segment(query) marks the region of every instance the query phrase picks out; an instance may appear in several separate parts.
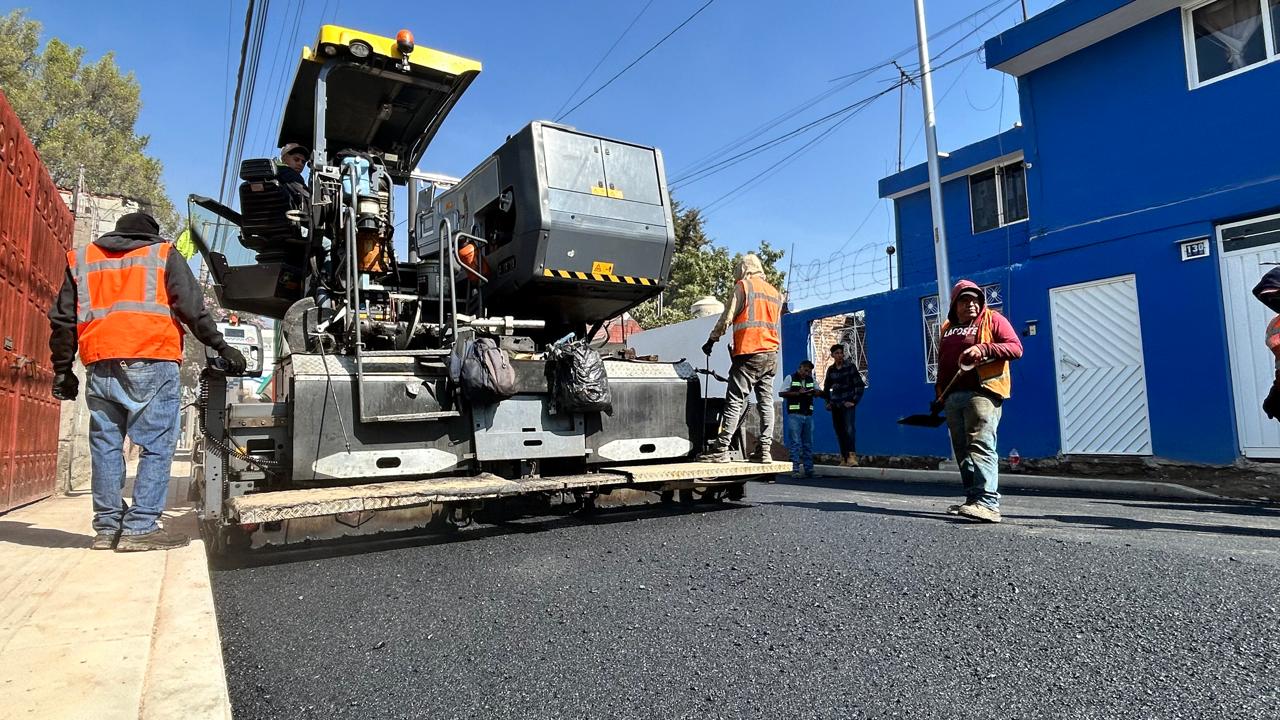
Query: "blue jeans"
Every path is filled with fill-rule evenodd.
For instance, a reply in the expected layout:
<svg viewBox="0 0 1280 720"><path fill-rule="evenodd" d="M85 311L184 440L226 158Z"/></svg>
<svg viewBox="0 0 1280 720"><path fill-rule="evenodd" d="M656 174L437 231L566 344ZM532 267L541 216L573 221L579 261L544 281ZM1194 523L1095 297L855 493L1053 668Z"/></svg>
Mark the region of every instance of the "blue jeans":
<svg viewBox="0 0 1280 720"><path fill-rule="evenodd" d="M787 447L791 457L794 471L798 472L803 468L807 472L813 472L812 442L814 425L813 416L796 413L787 413L785 422L786 440Z"/></svg>
<svg viewBox="0 0 1280 720"><path fill-rule="evenodd" d="M178 435L175 419L179 413L180 393L178 364L171 361L147 360L104 360L90 364L87 370L86 402L90 413L90 440L94 515L93 528L97 532L122 530L124 535L138 535L154 531L165 504L170 479L172 459ZM131 507L125 503L122 494L127 475L122 443L126 434L141 451Z"/></svg>
<svg viewBox="0 0 1280 720"><path fill-rule="evenodd" d="M1001 413L1002 400L982 392L968 391L955 391L945 398L945 412L951 440L963 482L967 502L976 502L994 509L999 507L998 477L999 459L997 448L997 431Z"/></svg>

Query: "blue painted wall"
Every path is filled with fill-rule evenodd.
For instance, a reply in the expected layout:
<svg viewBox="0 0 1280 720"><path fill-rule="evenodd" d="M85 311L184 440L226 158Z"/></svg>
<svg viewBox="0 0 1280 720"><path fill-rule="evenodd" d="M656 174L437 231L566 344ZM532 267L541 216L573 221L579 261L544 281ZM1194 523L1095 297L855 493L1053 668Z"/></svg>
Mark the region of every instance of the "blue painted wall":
<svg viewBox="0 0 1280 720"><path fill-rule="evenodd" d="M1018 79L1023 128L1018 138L1027 162L1029 221L973 236L966 178L943 186L952 276L1002 284L1006 314L1021 333L1029 320L1038 321L1038 335L1024 338L1025 357L1013 364L1013 398L1006 404L998 443L1003 456L1016 447L1024 457L1050 457L1061 451L1049 292L1054 288L1131 274L1136 276L1154 456L1185 462L1229 464L1238 456L1217 249L1211 258L1182 262L1177 241L1214 234L1215 225L1280 209L1280 163L1276 162L1273 125L1264 119L1280 115L1280 61L1194 90L1189 90L1180 13L1173 10ZM921 191L896 200L901 290L811 309L784 317L784 356L789 367L808 352L808 324L819 317L866 310L869 387L859 410L859 453L878 455L947 455L945 431L898 427L896 418L925 409L933 391L925 380L921 297L935 292L928 193ZM954 153L945 175L1009 152L996 137ZM923 165L881 181L882 197L922 183ZM828 414L818 410L817 451L836 451ZM1108 7L1113 1L1072 0L1062 6Z"/></svg>
<svg viewBox="0 0 1280 720"><path fill-rule="evenodd" d="M1023 335L1024 357L1012 364L1013 396L1005 406L998 445L1003 456L1015 447L1024 458L1056 457L1061 449L1049 290L1053 288L1131 274L1136 275L1154 456L1183 462L1229 464L1238 456L1216 264L1210 259L1182 262L1175 240L1210 232L1208 223L1177 227L1040 257L1012 267L1000 267L966 275L980 284L1000 283L1005 297L1004 312L1021 334L1030 320L1039 321L1036 336ZM922 283L898 290L788 314L783 321L784 364L789 369L809 354L809 325L818 318L865 310L869 386L858 411L858 449L861 454L946 456L946 431L903 427L895 422L904 415L926 411L933 392L925 377L925 349L920 298L934 293L934 283ZM835 453L837 446L828 413L816 410L815 451Z"/></svg>
<svg viewBox="0 0 1280 720"><path fill-rule="evenodd" d="M1020 263L1028 258L1028 221L1022 221L977 234L973 234L968 178L962 177L943 184L943 204L947 236L950 270L953 276L960 277L987 269ZM930 200L926 189L894 200L898 237L898 256L899 285L905 286L936 281Z"/></svg>
<svg viewBox="0 0 1280 720"><path fill-rule="evenodd" d="M1191 223L1231 220L1280 206L1280 164L1276 160L1273 118L1280 114L1280 63L1271 63L1194 90L1189 90L1180 11L1171 11L1019 78L1025 157L1030 164L1028 187L1033 255Z"/></svg>

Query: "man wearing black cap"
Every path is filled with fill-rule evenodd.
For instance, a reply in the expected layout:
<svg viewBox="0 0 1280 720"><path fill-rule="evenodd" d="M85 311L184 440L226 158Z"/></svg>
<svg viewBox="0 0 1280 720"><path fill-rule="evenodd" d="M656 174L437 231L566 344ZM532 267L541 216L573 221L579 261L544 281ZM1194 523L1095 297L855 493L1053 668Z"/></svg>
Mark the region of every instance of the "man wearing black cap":
<svg viewBox="0 0 1280 720"><path fill-rule="evenodd" d="M168 549L187 545L187 537L163 529L157 522L165 506L177 430L180 391L178 367L183 357L183 325L225 360L229 373L242 374L246 365L243 355L227 344L204 304L204 297L186 261L160 233L156 219L138 211L119 218L114 229L87 246L70 251L62 289L48 314L52 331L50 342L54 375L51 392L57 400L76 400L80 386L72 368L78 351L87 375L86 401L90 414L94 549L124 552ZM123 445L126 436L142 449L130 507L121 494L126 478Z"/></svg>

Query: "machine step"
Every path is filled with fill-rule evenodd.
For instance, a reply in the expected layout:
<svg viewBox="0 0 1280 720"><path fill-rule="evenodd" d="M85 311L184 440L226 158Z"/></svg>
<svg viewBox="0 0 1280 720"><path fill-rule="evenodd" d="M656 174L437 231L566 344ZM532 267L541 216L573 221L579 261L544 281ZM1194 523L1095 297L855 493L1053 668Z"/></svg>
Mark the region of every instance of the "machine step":
<svg viewBox="0 0 1280 720"><path fill-rule="evenodd" d="M232 498L227 501L228 518L240 523L261 523L308 517L320 517L344 513L408 507L439 503L492 499L532 493L572 491L599 488L650 485L671 482L717 485L790 470L790 463L722 463L681 462L608 468L595 473L516 480L511 480L487 473L475 476L420 479L349 486L298 489L255 493Z"/></svg>

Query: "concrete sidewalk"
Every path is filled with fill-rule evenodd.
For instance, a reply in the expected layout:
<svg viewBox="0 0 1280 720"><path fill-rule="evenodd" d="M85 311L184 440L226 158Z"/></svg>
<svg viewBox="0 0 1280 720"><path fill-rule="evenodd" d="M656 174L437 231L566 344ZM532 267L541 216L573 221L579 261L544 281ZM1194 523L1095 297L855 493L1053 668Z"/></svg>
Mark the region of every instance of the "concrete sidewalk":
<svg viewBox="0 0 1280 720"><path fill-rule="evenodd" d="M79 720L84 718L229 719L231 714L204 546L198 539L194 512L186 506L165 512L165 525L194 538L188 547L167 552L119 553L90 550L91 499L87 490L67 496L54 497L0 516L0 693L4 717ZM185 498L185 482L171 485L170 502Z"/></svg>

